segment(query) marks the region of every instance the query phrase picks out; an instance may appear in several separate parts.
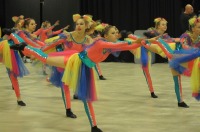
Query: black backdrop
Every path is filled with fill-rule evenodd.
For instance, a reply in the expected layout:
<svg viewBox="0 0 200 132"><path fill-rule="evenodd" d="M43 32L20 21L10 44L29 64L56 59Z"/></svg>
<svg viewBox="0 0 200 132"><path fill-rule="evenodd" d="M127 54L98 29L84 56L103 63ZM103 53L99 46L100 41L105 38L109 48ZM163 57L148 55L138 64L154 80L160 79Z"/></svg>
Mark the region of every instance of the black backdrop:
<svg viewBox="0 0 200 132"><path fill-rule="evenodd" d="M0 0L0 25L3 29L3 27L13 27L14 23L11 21L11 17L15 15L19 16L21 14L27 17L31 17L35 19L38 24L38 29L42 20L50 20L53 24L56 20L60 20L60 25L56 28L61 28L68 24L72 25L72 20L71 16L75 13L85 14L89 14L93 15L95 20L99 19L103 22L111 24L117 26L121 30L125 29L133 32L139 29L146 29L154 25L153 20L156 17L163 17L167 19L168 23L168 28L167 32L174 37L179 37L181 33L179 25L179 16L183 10L183 7L188 3L192 4L192 1L196 1L195 3L199 1L199 0ZM44 1L44 4L41 4L41 1ZM194 7L198 6L196 3ZM69 29L72 30L73 26ZM156 61L159 62L158 58Z"/></svg>
<svg viewBox="0 0 200 132"><path fill-rule="evenodd" d="M57 26L61 28L62 28L67 25L70 25L70 30L74 29L73 28L73 25L72 14L79 13L79 9L80 5L79 4L79 0L45 0L44 6L43 19L44 20L49 20L51 22L55 22L56 20L60 20L60 26Z"/></svg>
<svg viewBox="0 0 200 132"><path fill-rule="evenodd" d="M186 4L192 4L192 0L92 0L94 1L88 0L81 0L80 6L80 10L81 14L89 14L93 15L95 21L100 19L103 22L113 25L117 26L119 30L128 30L133 32L136 30L144 30L155 25L153 21L155 17L162 17L166 19L168 22L168 27L167 32L170 36L174 37L178 37L181 35L180 28L180 24L179 17L184 8ZM123 52L125 56L123 56L123 58L127 58L126 60L130 62L133 62L133 55L129 53L125 53ZM167 62L167 59L163 59L158 55L156 55L155 60L155 62ZM107 59L106 61L120 61L110 55Z"/></svg>
<svg viewBox="0 0 200 132"><path fill-rule="evenodd" d="M10 28L14 26L14 22L12 22L12 16L16 16L23 15L27 18L28 17L33 18L35 19L37 23L39 23L40 13L40 4L39 6L40 0L34 0L30 1L22 0L3 0L5 5L4 4L5 10L5 18L3 19L5 23L5 27L9 27Z"/></svg>
<svg viewBox="0 0 200 132"><path fill-rule="evenodd" d="M72 14L80 12L79 11L80 5L78 0L0 0L0 25L2 28L5 27L13 27L14 24L11 19L13 15L14 16L24 15L26 17L24 18L30 17L35 19L37 24L39 25L37 27L38 29L41 23L41 20L48 20L53 23L57 20L60 20L60 25L55 29L61 28L69 24L70 25L72 25ZM41 1L44 1L44 4L41 4ZM41 7L42 5L42 9Z"/></svg>
<svg viewBox="0 0 200 132"><path fill-rule="evenodd" d="M192 1L196 1L195 4L200 0L4 0L0 0L0 27L12 27L13 23L10 18L15 15L19 15L23 14L26 17L33 17L40 26L41 20L49 20L52 22L56 21L58 18L61 22L60 27L65 26L67 24L72 24L72 20L71 18L72 14L80 12L80 14L92 14L94 17L94 19L100 19L104 22L106 22L117 26L120 30L125 29L133 31L139 29L145 29L153 25L153 19L156 17L165 17L168 21L168 32L172 37L177 37L181 34L179 28L179 16L184 6L188 3L192 4ZM40 1L44 1L43 10L41 10L41 6ZM194 5L196 8L197 4Z"/></svg>
<svg viewBox="0 0 200 132"><path fill-rule="evenodd" d="M182 10L182 5L181 0L93 0L95 1L87 0L81 0L81 4L80 11L83 14L90 14L94 16L94 19L101 19L103 22L111 24L116 26L121 30L125 29L128 30L134 31L140 29L146 29L149 27L154 25L153 21L155 17L163 17L167 19L168 23L168 33L172 36L177 37L180 35L179 26L179 16Z"/></svg>

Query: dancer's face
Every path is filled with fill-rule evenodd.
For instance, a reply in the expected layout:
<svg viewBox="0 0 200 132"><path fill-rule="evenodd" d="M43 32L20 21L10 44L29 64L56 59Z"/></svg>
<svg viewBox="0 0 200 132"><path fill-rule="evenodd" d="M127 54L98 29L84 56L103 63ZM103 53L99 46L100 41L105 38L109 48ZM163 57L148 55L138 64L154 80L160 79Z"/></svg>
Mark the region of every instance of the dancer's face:
<svg viewBox="0 0 200 132"><path fill-rule="evenodd" d="M192 32L197 35L200 35L200 22L199 22L197 23L196 24L192 29Z"/></svg>
<svg viewBox="0 0 200 132"><path fill-rule="evenodd" d="M49 24L48 22L46 28L50 28L51 26L50 22Z"/></svg>
<svg viewBox="0 0 200 132"><path fill-rule="evenodd" d="M164 32L167 30L167 22L166 21L162 21L161 19L159 26L158 24L158 29Z"/></svg>
<svg viewBox="0 0 200 132"><path fill-rule="evenodd" d="M85 32L86 26L85 21L83 19L79 19L76 21L76 25L75 30L79 32Z"/></svg>
<svg viewBox="0 0 200 132"><path fill-rule="evenodd" d="M49 23L47 23L46 29L50 28L51 26L51 24ZM46 33L51 34L52 32L52 30L50 30Z"/></svg>
<svg viewBox="0 0 200 132"><path fill-rule="evenodd" d="M115 28L116 27L112 27L112 29L111 27L107 34L104 35L105 39L110 42L116 42L118 38L118 35Z"/></svg>
<svg viewBox="0 0 200 132"><path fill-rule="evenodd" d="M35 20L31 19L29 24L26 28L26 30L27 30L32 33L33 32L35 31L37 23L36 25Z"/></svg>

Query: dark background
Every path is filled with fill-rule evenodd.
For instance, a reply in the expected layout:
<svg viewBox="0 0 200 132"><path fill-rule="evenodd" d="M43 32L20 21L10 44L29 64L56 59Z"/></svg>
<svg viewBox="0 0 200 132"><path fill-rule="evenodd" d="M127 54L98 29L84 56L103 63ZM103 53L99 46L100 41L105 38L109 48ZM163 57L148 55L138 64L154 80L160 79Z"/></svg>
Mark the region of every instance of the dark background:
<svg viewBox="0 0 200 132"><path fill-rule="evenodd" d="M146 29L150 27L154 26L153 20L157 17L164 17L168 22L168 29L167 31L170 36L177 37L181 35L179 24L180 26L179 17L184 8L185 4L193 4L194 9L197 14L200 7L200 0L0 0L0 25L2 28L6 27L11 28L14 24L11 19L13 15L14 16L24 15L25 18L30 17L35 19L37 24L37 28L39 28L42 21L48 20L53 24L56 20L60 20L60 24L55 30L63 27L69 24L71 26L69 30L73 30L73 26L72 15L76 13L85 14L89 14L93 15L94 20L100 20L106 23L117 26L121 30L125 29L133 32L136 30ZM158 62L160 60L155 60Z"/></svg>
<svg viewBox="0 0 200 132"><path fill-rule="evenodd" d="M60 20L60 24L61 25L57 26L57 29L61 28L69 24L71 25L73 23L72 20L72 14L79 13L80 8L80 4L79 0L6 0L0 0L0 14L1 12L0 19L0 23L2 28L5 27L9 27L9 28L14 26L14 22L12 22L12 16L16 16L23 15L26 17L24 18L31 18L35 19L37 24L38 24L37 27L38 29L40 27L41 21L49 20L52 24L57 20ZM43 1L44 1L44 5L43 2Z"/></svg>

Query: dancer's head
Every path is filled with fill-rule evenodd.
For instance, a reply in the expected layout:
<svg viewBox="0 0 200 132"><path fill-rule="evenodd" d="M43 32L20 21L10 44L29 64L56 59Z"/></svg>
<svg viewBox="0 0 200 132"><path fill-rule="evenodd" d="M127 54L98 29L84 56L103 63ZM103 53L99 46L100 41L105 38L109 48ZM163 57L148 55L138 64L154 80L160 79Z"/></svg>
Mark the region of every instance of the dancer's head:
<svg viewBox="0 0 200 132"><path fill-rule="evenodd" d="M88 15L84 15L82 16L79 14L74 14L73 16L73 20L75 23L75 31L80 32L84 32L85 33L89 30L91 25L90 25L92 21L92 16Z"/></svg>
<svg viewBox="0 0 200 132"><path fill-rule="evenodd" d="M26 18L24 22L24 26L25 30L29 32L30 33L34 32L36 28L36 24L37 25L34 19L30 18Z"/></svg>
<svg viewBox="0 0 200 132"><path fill-rule="evenodd" d="M19 29L17 30L21 30L23 26L24 22L24 16L22 15L18 16L13 16L12 19L15 24L14 23L14 28Z"/></svg>
<svg viewBox="0 0 200 132"><path fill-rule="evenodd" d="M89 21L89 27L91 27L87 29L87 34L91 36L91 37L95 37L94 38L98 36L98 32L96 32L95 28L100 24L101 24L100 20L94 21L93 19L90 23Z"/></svg>
<svg viewBox="0 0 200 132"><path fill-rule="evenodd" d="M159 17L154 19L155 27L156 30L161 30L159 31L165 32L167 29L167 23L166 19Z"/></svg>
<svg viewBox="0 0 200 132"><path fill-rule="evenodd" d="M115 26L110 25L103 23L101 24L96 27L96 31L97 30L100 32L101 36L105 38L107 41L112 42L116 42L118 38L118 34Z"/></svg>
<svg viewBox="0 0 200 132"><path fill-rule="evenodd" d="M189 31L194 34L200 35L200 17L196 18L198 17L194 17L190 19L189 20Z"/></svg>
<svg viewBox="0 0 200 132"><path fill-rule="evenodd" d="M50 22L46 20L46 21L43 22L41 26L41 27L45 29L51 27L51 23Z"/></svg>

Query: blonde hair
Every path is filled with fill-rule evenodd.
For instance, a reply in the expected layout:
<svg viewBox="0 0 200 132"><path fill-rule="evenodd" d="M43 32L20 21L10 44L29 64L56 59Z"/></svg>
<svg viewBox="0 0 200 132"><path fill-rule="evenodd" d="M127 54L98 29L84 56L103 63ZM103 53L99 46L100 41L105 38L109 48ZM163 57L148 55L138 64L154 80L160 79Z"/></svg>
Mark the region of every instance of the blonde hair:
<svg viewBox="0 0 200 132"><path fill-rule="evenodd" d="M104 37L104 35L107 35L111 28L115 28L117 27L104 23L99 24L96 28L95 26L95 30L99 32L102 37Z"/></svg>
<svg viewBox="0 0 200 132"><path fill-rule="evenodd" d="M167 22L166 19L162 18L163 17L159 17L154 19L155 26L156 30L160 24L161 21L163 21Z"/></svg>
<svg viewBox="0 0 200 132"><path fill-rule="evenodd" d="M192 28L195 27L196 24L200 22L200 17L193 17L188 20L189 24L189 31L192 32Z"/></svg>

